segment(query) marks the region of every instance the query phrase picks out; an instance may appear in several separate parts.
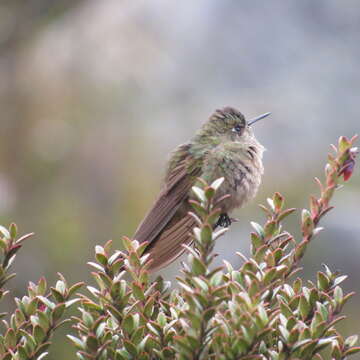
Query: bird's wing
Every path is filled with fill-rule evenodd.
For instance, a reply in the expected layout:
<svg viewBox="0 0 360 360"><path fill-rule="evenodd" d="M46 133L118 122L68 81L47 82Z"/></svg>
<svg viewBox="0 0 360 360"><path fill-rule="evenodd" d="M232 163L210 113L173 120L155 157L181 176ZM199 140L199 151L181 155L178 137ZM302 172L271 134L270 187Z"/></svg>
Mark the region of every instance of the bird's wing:
<svg viewBox="0 0 360 360"><path fill-rule="evenodd" d="M189 165L193 160L187 157L178 162L178 163L171 171L167 178L166 184L160 193L154 204L141 223L135 233L134 238L140 242L148 241L150 243L149 248L155 246L152 243L159 235L173 218L179 208L186 200L189 194L189 192L194 182L194 177L199 176L201 172L201 168L197 167L193 167L193 171L189 171Z"/></svg>
<svg viewBox="0 0 360 360"><path fill-rule="evenodd" d="M195 220L190 215L186 214L182 218L178 219L176 217L172 219L166 228L149 247L146 251L150 252L150 257L152 261L149 269L152 271L159 269L171 263L179 257L185 251L184 244L189 245L192 243L191 231L196 224Z"/></svg>

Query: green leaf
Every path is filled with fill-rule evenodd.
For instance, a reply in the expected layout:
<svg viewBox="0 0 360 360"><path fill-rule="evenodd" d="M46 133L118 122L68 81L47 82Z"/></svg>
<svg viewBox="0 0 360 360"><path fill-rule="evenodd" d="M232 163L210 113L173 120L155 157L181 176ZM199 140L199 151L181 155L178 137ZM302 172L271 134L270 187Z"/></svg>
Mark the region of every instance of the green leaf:
<svg viewBox="0 0 360 360"><path fill-rule="evenodd" d="M38 355L37 360L41 360L45 358L48 354L48 352L44 352L39 356Z"/></svg>
<svg viewBox="0 0 360 360"><path fill-rule="evenodd" d="M293 311L291 309L284 301L281 300L279 301L280 305L280 309L282 314L287 318L291 317L293 315Z"/></svg>
<svg viewBox="0 0 360 360"><path fill-rule="evenodd" d="M62 316L64 312L66 307L65 303L60 303L53 309L52 316L54 322L58 321Z"/></svg>
<svg viewBox="0 0 360 360"><path fill-rule="evenodd" d="M206 273L207 269L206 265L198 258L196 257L192 257L191 262L191 267L192 273L196 276L203 275Z"/></svg>
<svg viewBox="0 0 360 360"><path fill-rule="evenodd" d="M4 339L4 343L7 348L14 348L16 345L16 336L15 331L11 328L9 328L6 332Z"/></svg>
<svg viewBox="0 0 360 360"><path fill-rule="evenodd" d="M284 341L287 342L288 342L288 340L290 335L289 331L284 327L285 326L279 325L279 327L278 327L282 337L283 337Z"/></svg>
<svg viewBox="0 0 360 360"><path fill-rule="evenodd" d="M38 320L39 325L46 331L48 330L50 325L50 321L47 314L46 313L41 311L37 311L36 314L36 316ZM33 318L32 316L31 318Z"/></svg>
<svg viewBox="0 0 360 360"><path fill-rule="evenodd" d="M334 290L334 298L337 304L341 305L343 300L343 293L342 289L338 286L336 286Z"/></svg>
<svg viewBox="0 0 360 360"><path fill-rule="evenodd" d="M346 275L341 276L337 277L334 281L333 286L337 286L338 285L347 279L349 277Z"/></svg>
<svg viewBox="0 0 360 360"><path fill-rule="evenodd" d="M349 349L344 352L344 356L346 357L347 356L352 355L356 353L360 352L360 347L353 347Z"/></svg>
<svg viewBox="0 0 360 360"><path fill-rule="evenodd" d="M9 232L12 239L15 239L17 235L17 227L15 223L11 223L9 228Z"/></svg>
<svg viewBox="0 0 360 360"><path fill-rule="evenodd" d="M223 177L219 178L212 182L210 186L212 188L216 191L218 190L224 181L225 179L226 178Z"/></svg>
<svg viewBox="0 0 360 360"><path fill-rule="evenodd" d="M302 258L306 250L306 248L308 243L307 241L303 241L297 245L295 249L295 253L294 256L296 261Z"/></svg>
<svg viewBox="0 0 360 360"><path fill-rule="evenodd" d="M210 200L214 197L215 193L215 189L214 189L211 187L206 187L204 190L205 198L206 196L207 201L212 201Z"/></svg>
<svg viewBox="0 0 360 360"><path fill-rule="evenodd" d="M206 321L210 321L214 316L216 312L216 309L214 308L208 308L203 314L204 320Z"/></svg>
<svg viewBox="0 0 360 360"><path fill-rule="evenodd" d="M268 221L265 226L264 232L265 238L269 238L274 235L274 234L277 229L277 225L276 221Z"/></svg>
<svg viewBox="0 0 360 360"><path fill-rule="evenodd" d="M212 276L210 280L211 285L215 287L219 286L222 282L224 274L223 274L222 270L215 272Z"/></svg>
<svg viewBox="0 0 360 360"><path fill-rule="evenodd" d="M61 303L65 301L65 299L62 293L56 289L52 287L51 286L50 290L53 297L55 298L56 302Z"/></svg>
<svg viewBox="0 0 360 360"><path fill-rule="evenodd" d="M291 209L287 209L281 212L277 219L280 222L281 221L291 214L297 210L294 208L289 208Z"/></svg>
<svg viewBox="0 0 360 360"><path fill-rule="evenodd" d="M255 250L261 246L263 245L263 240L257 233L253 232L251 234L251 239L252 245Z"/></svg>
<svg viewBox="0 0 360 360"><path fill-rule="evenodd" d="M70 335L66 335L73 343L78 349L84 350L86 347L84 342L78 338L74 336Z"/></svg>
<svg viewBox="0 0 360 360"><path fill-rule="evenodd" d="M37 344L39 344L43 341L46 336L46 332L44 330L40 325L36 325L33 330L33 337L34 337Z"/></svg>
<svg viewBox="0 0 360 360"><path fill-rule="evenodd" d="M317 285L320 290L324 291L328 290L328 289L330 285L330 281L328 277L322 272L318 272L317 275Z"/></svg>
<svg viewBox="0 0 360 360"><path fill-rule="evenodd" d="M99 346L99 344L97 338L93 335L95 334L88 334L86 340L86 347L89 352L90 349L90 353L96 353Z"/></svg>
<svg viewBox="0 0 360 360"><path fill-rule="evenodd" d="M135 325L134 319L132 314L128 314L124 319L122 323L122 328L129 334L130 334L134 331Z"/></svg>
<svg viewBox="0 0 360 360"><path fill-rule="evenodd" d="M267 198L267 201L269 205L271 210L274 212L275 212L275 207L273 199L269 198Z"/></svg>
<svg viewBox="0 0 360 360"><path fill-rule="evenodd" d="M134 282L132 285L133 294L137 300L139 300L144 301L145 299L144 291L142 287L142 286Z"/></svg>
<svg viewBox="0 0 360 360"><path fill-rule="evenodd" d="M76 303L80 302L81 300L80 298L76 298L65 302L65 304L66 308L70 307Z"/></svg>
<svg viewBox="0 0 360 360"><path fill-rule="evenodd" d="M105 332L106 324L105 322L101 322L97 327L96 330L96 336L97 338L101 338L104 334Z"/></svg>
<svg viewBox="0 0 360 360"><path fill-rule="evenodd" d="M9 240L11 237L10 232L4 227L0 225L0 232L6 240Z"/></svg>
<svg viewBox="0 0 360 360"><path fill-rule="evenodd" d="M250 222L251 225L254 229L257 234L263 239L265 234L264 231L264 230L261 225L255 222Z"/></svg>
<svg viewBox="0 0 360 360"><path fill-rule="evenodd" d="M345 136L341 136L339 139L338 144L338 148L340 153L342 153L349 149L350 148L352 144L349 141Z"/></svg>
<svg viewBox="0 0 360 360"><path fill-rule="evenodd" d="M201 217L205 217L207 214L206 210L205 210L199 202L195 200L189 200L189 202L194 209L197 215L199 215Z"/></svg>
<svg viewBox="0 0 360 360"><path fill-rule="evenodd" d="M103 247L98 245L96 246L95 247L95 257L98 262L102 265L105 266L108 264L108 261L106 253Z"/></svg>
<svg viewBox="0 0 360 360"><path fill-rule="evenodd" d="M128 252L133 251L134 247L133 245L133 241L127 237L125 236L122 237L122 242L124 247Z"/></svg>
<svg viewBox="0 0 360 360"><path fill-rule="evenodd" d="M149 298L146 302L144 308L144 314L145 316L150 318L153 313L154 309L154 304L155 300L154 297L149 297Z"/></svg>
<svg viewBox="0 0 360 360"><path fill-rule="evenodd" d="M160 336L161 332L162 333L161 329L156 323L152 322L148 322L146 325L149 330L156 336Z"/></svg>
<svg viewBox="0 0 360 360"><path fill-rule="evenodd" d="M211 242L212 240L212 227L208 224L206 224L202 226L201 231L201 240L202 244L207 244Z"/></svg>
<svg viewBox="0 0 360 360"><path fill-rule="evenodd" d="M316 302L317 309L318 311L321 315L323 320L326 321L328 320L329 313L325 305L320 303L321 302Z"/></svg>
<svg viewBox="0 0 360 360"><path fill-rule="evenodd" d="M19 330L19 331L23 336L26 339L24 343L25 348L29 354L30 353L33 352L36 347L36 342L34 338L31 334L26 331L22 329Z"/></svg>
<svg viewBox="0 0 360 360"><path fill-rule="evenodd" d="M19 346L17 350L19 356L19 360L28 360L29 358L27 351L26 351L24 346Z"/></svg>
<svg viewBox="0 0 360 360"><path fill-rule="evenodd" d="M62 280L58 280L55 287L57 291L61 293L63 296L66 293L67 289L66 285Z"/></svg>
<svg viewBox="0 0 360 360"><path fill-rule="evenodd" d="M310 212L306 209L303 209L302 214L302 231L304 235L310 235L314 229L314 223L311 216Z"/></svg>
<svg viewBox="0 0 360 360"><path fill-rule="evenodd" d="M299 306L298 308L302 318L304 320L306 319L311 309L309 302L306 299L304 295L303 294L300 298Z"/></svg>
<svg viewBox="0 0 360 360"><path fill-rule="evenodd" d="M80 309L82 313L82 319L86 327L91 328L92 328L94 321L94 320L91 314L83 309Z"/></svg>
<svg viewBox="0 0 360 360"><path fill-rule="evenodd" d="M339 341L333 341L332 344L332 349L331 353L332 357L336 360L341 360L342 356L342 351L340 350L340 346L338 342Z"/></svg>
<svg viewBox="0 0 360 360"><path fill-rule="evenodd" d="M294 352L299 349L305 345L306 345L311 342L312 342L312 339L304 339L306 340L297 341L292 347L292 351Z"/></svg>
<svg viewBox="0 0 360 360"><path fill-rule="evenodd" d="M37 296L38 299L48 307L48 308L53 309L55 308L56 304L50 301L50 300L43 296Z"/></svg>
<svg viewBox="0 0 360 360"><path fill-rule="evenodd" d="M206 200L205 194L203 190L198 187L194 186L193 185L192 190L196 196L201 202L205 202Z"/></svg>
<svg viewBox="0 0 360 360"><path fill-rule="evenodd" d="M258 310L259 316L261 320L263 325L266 326L269 321L269 319L264 307L259 305L258 308Z"/></svg>
<svg viewBox="0 0 360 360"><path fill-rule="evenodd" d="M358 341L358 335L352 335L354 336L350 336L345 340L345 344L347 347L351 347L355 346Z"/></svg>
<svg viewBox="0 0 360 360"><path fill-rule="evenodd" d="M213 232L212 239L214 241L218 239L218 238L222 236L227 232L229 228L221 228L218 230Z"/></svg>
<svg viewBox="0 0 360 360"><path fill-rule="evenodd" d="M273 201L274 207L276 212L280 212L278 211L282 210L284 203L284 199L282 195L278 192L276 192L273 197Z"/></svg>
<svg viewBox="0 0 360 360"><path fill-rule="evenodd" d="M45 278L43 277L41 277L39 281L37 286L38 294L39 295L40 295L44 296L47 288L47 283Z"/></svg>
<svg viewBox="0 0 360 360"><path fill-rule="evenodd" d="M132 356L136 358L138 354L137 347L130 341L125 339L124 341L124 345L126 349Z"/></svg>

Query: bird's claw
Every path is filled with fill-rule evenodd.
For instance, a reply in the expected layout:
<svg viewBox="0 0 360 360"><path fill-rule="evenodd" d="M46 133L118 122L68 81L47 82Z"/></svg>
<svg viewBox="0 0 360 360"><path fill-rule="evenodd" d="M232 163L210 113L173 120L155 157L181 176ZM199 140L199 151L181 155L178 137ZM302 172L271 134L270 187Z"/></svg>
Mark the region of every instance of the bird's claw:
<svg viewBox="0 0 360 360"><path fill-rule="evenodd" d="M239 221L236 219L230 218L227 213L223 213L221 214L220 214L219 218L216 224L215 223L215 228L217 228L219 226L224 227L228 227L234 222Z"/></svg>

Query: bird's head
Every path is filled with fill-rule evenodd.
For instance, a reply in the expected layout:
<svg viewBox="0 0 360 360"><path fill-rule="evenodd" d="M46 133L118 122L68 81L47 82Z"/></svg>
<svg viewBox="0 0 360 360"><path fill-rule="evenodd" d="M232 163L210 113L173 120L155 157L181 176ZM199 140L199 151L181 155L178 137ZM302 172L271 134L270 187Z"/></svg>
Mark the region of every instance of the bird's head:
<svg viewBox="0 0 360 360"><path fill-rule="evenodd" d="M261 119L271 114L269 112L249 121L246 120L243 114L236 109L231 107L225 107L225 108L216 110L210 117L208 121L203 125L198 134L198 137L202 139L202 141L217 142L236 142L247 143L254 139L254 134L252 128L252 124Z"/></svg>

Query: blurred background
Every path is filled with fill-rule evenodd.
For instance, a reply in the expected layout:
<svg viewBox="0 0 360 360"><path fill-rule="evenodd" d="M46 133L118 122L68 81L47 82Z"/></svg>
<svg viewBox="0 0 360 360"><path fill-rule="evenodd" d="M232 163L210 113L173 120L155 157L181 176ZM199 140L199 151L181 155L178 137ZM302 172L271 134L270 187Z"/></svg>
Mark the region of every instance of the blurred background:
<svg viewBox="0 0 360 360"><path fill-rule="evenodd" d="M11 221L17 222L21 233L34 231L37 235L24 246L15 265L17 276L9 285L15 296L22 296L27 283L44 275L52 282L60 270L71 283L90 279L86 261L92 260L94 246L111 238L119 248L121 235L131 236L159 190L168 153L177 145L188 140L215 108L230 105L237 107L249 118L271 110L272 117L256 125L256 136L266 147L263 185L255 201L234 215L241 219L218 244L219 262L225 258L235 266L241 264L234 251L249 253L250 219L262 223L264 219L257 206L278 190L285 196L289 207L308 207L308 195L318 193L313 177L322 175L329 146L341 135L351 136L359 131L360 69L360 6L358 1L312 0L277 2L253 1L249 2L204 0L193 1L137 0L78 1L72 0L1 0L0 8L0 223L7 226ZM344 287L359 292L360 223L359 218L360 180L357 168L351 181L335 195L335 209L322 224L326 229L309 248L304 263L304 279L314 279L323 262L349 275ZM345 307L349 319L341 325L346 335L360 332L359 294ZM73 348L62 345L66 340L58 333L50 359L75 359ZM299 213L285 224L291 232L299 235ZM179 264L165 272L166 278L173 278Z"/></svg>

